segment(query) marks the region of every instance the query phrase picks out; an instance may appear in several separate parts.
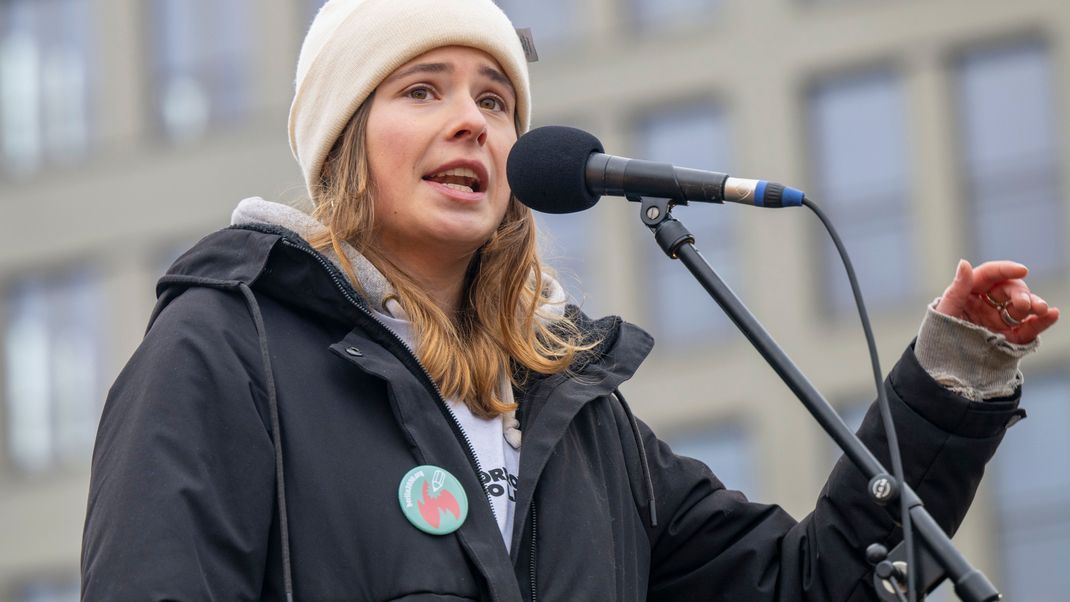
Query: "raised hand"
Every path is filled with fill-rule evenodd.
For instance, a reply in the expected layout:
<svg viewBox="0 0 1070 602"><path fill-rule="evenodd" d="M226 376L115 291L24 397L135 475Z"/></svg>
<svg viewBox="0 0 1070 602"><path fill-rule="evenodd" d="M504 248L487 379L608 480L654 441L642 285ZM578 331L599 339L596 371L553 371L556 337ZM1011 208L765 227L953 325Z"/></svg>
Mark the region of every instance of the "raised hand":
<svg viewBox="0 0 1070 602"><path fill-rule="evenodd" d="M1012 343L1024 344L1032 342L1038 335L1056 322L1060 312L1031 291L1022 279L1028 274L1028 267L1012 261L998 261L986 262L974 268L965 260L960 260L953 282L948 286L936 307L936 311L982 326L993 332L1002 334Z"/></svg>

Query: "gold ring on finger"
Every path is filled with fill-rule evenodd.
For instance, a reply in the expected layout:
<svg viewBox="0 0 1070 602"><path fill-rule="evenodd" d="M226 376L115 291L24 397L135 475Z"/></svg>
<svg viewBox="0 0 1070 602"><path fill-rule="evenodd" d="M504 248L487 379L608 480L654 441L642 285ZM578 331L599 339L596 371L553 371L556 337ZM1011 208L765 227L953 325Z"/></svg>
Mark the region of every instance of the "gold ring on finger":
<svg viewBox="0 0 1070 602"><path fill-rule="evenodd" d="M1005 307L1000 308L1000 315L1004 323L1008 326L1013 328L1018 326L1022 324L1022 321L1017 319L1010 315L1009 310Z"/></svg>
<svg viewBox="0 0 1070 602"><path fill-rule="evenodd" d="M993 298L990 292L986 292L982 297L989 305L999 310L1004 310L1007 305L1007 302L1000 302Z"/></svg>

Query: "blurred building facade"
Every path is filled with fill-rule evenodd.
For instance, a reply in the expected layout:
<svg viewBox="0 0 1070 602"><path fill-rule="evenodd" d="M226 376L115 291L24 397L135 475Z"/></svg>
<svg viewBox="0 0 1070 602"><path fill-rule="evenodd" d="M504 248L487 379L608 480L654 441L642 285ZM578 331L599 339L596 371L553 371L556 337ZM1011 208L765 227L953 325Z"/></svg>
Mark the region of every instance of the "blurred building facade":
<svg viewBox="0 0 1070 602"><path fill-rule="evenodd" d="M958 259L1014 258L1033 267L1030 284L1056 306L1070 307L1067 177L1070 172L1070 7L1058 0L500 0L518 27L532 27L541 60L532 66L535 124L567 123L596 133L610 152L791 183L805 189L830 213L850 249L874 323L886 371L915 334L926 304L946 287ZM226 225L237 200L254 195L301 205L304 186L286 143L285 123L299 43L321 0L1 0L0 13L0 362L0 600L77 600L79 550L94 432L108 387L139 341L152 306L154 281L180 252L204 234ZM659 344L627 390L636 412L679 451L708 462L729 486L804 516L837 454L798 403L683 269L660 254L631 204L608 199L591 211L566 217L539 217L548 235L545 247L573 296L592 314L616 313L651 330ZM675 211L697 236L697 246L849 423L857 423L873 393L865 347L842 270L811 213L708 206ZM1011 429L956 542L1012 599L1057 600L1070 588L1070 574L1060 566L1070 549L1070 328L1061 324L1025 364L1029 419Z"/></svg>

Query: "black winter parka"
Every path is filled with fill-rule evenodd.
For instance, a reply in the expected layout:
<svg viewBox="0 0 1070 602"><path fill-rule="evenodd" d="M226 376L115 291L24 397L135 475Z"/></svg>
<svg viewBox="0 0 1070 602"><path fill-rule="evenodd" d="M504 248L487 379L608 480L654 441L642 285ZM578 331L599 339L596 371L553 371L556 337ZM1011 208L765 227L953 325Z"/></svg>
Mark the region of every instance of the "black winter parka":
<svg viewBox="0 0 1070 602"><path fill-rule="evenodd" d="M410 351L372 313L336 267L291 231L269 226L233 227L208 236L177 261L158 286L158 302L144 340L111 389L100 424L94 454L82 560L83 600L282 600L289 571L295 600L497 600L641 600L838 601L874 599L863 552L867 544L899 539L890 515L867 500L863 476L843 459L836 465L811 514L798 523L777 506L754 503L725 487L698 461L676 455L630 412L615 391L638 367L653 345L647 333L614 317L593 322L577 314L583 328L604 341L573 375L532 376L515 392L523 434L511 554L507 552L466 446L444 409L440 393ZM889 398L904 456L906 476L945 530L954 531L969 506L983 471L1017 408L1017 398L979 403L962 399L931 380L908 349L888 378ZM467 520L456 533L439 537L419 531L404 519L398 500L399 481L409 469L425 463L444 467L459 479L471 502ZM859 432L886 465L885 439L874 410Z"/></svg>

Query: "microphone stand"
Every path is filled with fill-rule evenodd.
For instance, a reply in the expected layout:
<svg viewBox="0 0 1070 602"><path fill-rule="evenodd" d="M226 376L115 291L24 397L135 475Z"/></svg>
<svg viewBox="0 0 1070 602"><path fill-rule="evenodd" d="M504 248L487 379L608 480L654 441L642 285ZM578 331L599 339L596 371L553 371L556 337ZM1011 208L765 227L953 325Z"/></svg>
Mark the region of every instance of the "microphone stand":
<svg viewBox="0 0 1070 602"><path fill-rule="evenodd" d="M846 426L830 405L799 370L730 288L722 281L693 245L694 237L681 222L672 217L671 209L678 202L671 199L628 196L628 200L641 204L640 218L651 229L660 248L671 258L680 260L799 399L811 414L869 481L868 494L875 503L886 505L900 495L906 501L914 528L923 543L917 551L917 583L930 592L947 575L955 585L955 592L965 602L994 602L1003 598L983 573L971 566L928 512L915 492L905 483L902 491L897 491L896 482L864 444ZM878 543L867 547L867 558L875 567L873 584L879 599L894 602L905 599L903 594L904 572L911 569L898 559L903 555L899 547L890 553Z"/></svg>

